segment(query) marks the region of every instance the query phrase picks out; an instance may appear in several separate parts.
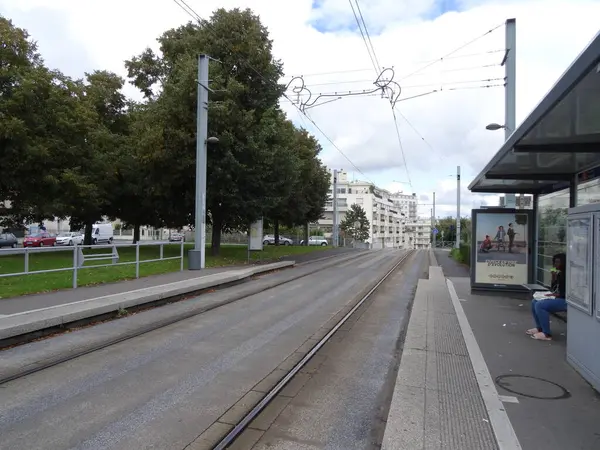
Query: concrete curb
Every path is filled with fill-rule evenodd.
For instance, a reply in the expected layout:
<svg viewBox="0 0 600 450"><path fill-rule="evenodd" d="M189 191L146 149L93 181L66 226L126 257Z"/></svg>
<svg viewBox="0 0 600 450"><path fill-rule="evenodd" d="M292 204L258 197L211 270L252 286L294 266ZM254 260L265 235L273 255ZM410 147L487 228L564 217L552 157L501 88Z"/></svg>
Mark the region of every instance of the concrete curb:
<svg viewBox="0 0 600 450"><path fill-rule="evenodd" d="M244 269L210 275L132 291L116 294L35 310L27 311L7 316L0 317L0 341L49 328L56 327L81 320L161 300L207 289L221 285L237 282L258 274L294 266L296 261L283 261Z"/></svg>

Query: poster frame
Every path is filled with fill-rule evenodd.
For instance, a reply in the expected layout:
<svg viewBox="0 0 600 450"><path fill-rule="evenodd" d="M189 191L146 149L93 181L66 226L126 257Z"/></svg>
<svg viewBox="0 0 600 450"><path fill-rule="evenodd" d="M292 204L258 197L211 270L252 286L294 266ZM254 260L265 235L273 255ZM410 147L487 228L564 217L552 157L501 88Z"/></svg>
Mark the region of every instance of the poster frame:
<svg viewBox="0 0 600 450"><path fill-rule="evenodd" d="M568 305L590 316L593 316L594 306L594 299L593 286L594 282L593 271L594 245L591 246L587 255L587 265L586 269L588 280L590 280L588 288L588 293L589 301L587 306L578 300L573 299L572 293L570 289L569 282L571 278L571 260L569 257L570 240L569 225L573 220L589 220L590 225L589 230L591 243L595 243L595 239L594 235L595 227L594 215L590 212L583 212L575 213L570 210L567 219L567 240L566 282L566 300Z"/></svg>
<svg viewBox="0 0 600 450"><path fill-rule="evenodd" d="M249 228L248 235L248 251L263 251L263 219L262 217L251 224Z"/></svg>
<svg viewBox="0 0 600 450"><path fill-rule="evenodd" d="M522 293L529 292L529 289L524 285L533 283L535 268L533 262L533 253L537 244L534 242L536 225L535 220L536 218L533 210L512 208L483 208L471 210L471 234L472 238L471 247L471 257L470 272L471 290L499 291L504 292L517 292ZM528 222L527 229L527 283L521 284L485 283L480 283L476 282L477 260L478 246L476 238L477 234L478 216L481 214L526 214Z"/></svg>

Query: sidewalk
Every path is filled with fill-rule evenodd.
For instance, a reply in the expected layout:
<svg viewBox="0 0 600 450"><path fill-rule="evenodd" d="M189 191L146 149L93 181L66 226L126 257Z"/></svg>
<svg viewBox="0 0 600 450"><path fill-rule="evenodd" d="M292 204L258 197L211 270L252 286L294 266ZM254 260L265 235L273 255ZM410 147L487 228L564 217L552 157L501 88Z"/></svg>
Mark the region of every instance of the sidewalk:
<svg viewBox="0 0 600 450"><path fill-rule="evenodd" d="M453 285L499 394L506 396L505 407L523 450L600 450L600 396L566 361L566 323L556 319L551 321L554 337L552 342L536 341L525 335L524 331L533 326L529 301L506 296L471 294L468 269L436 251L436 256L444 272L454 273L449 278ZM462 270L463 276L458 276Z"/></svg>
<svg viewBox="0 0 600 450"><path fill-rule="evenodd" d="M111 295L128 292L140 289L158 286L179 281L189 280L219 273L236 270L248 267L247 265L236 265L223 267L209 268L199 271L184 270L183 272L176 272L99 285L80 287L76 289L68 289L46 293L36 294L0 299L0 317L7 315L65 304ZM330 256L347 253L355 250L342 248L283 257L277 260L282 261L295 261L297 264Z"/></svg>

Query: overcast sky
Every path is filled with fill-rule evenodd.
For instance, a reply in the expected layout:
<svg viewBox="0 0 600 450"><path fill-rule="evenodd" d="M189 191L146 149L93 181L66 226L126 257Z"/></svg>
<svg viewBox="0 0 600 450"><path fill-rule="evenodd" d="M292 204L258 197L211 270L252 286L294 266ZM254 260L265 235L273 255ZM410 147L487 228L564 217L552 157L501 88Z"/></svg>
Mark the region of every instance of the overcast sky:
<svg viewBox="0 0 600 450"><path fill-rule="evenodd" d="M504 123L503 66L504 26L496 27L512 17L517 19L517 123L521 122L598 31L600 0L499 0L495 1L461 0L358 0L380 65L394 68L396 81L403 87L396 105L400 135L405 154L403 159L389 101L376 95L346 97L305 111L327 137L322 134L285 99L282 104L290 119L314 133L325 149L323 159L329 166L347 170L352 178L369 180L384 188L418 193L423 204L432 203L432 193L436 192L437 216L455 215L456 209L456 165L462 168L462 215L484 203L497 204L497 196L471 195L465 188L502 144L504 133L484 130L489 122ZM95 69L111 70L125 76L123 61L149 47L157 48L156 38L165 30L186 23L190 18L173 0L0 0L0 13L30 32L49 66L76 78ZM200 16L207 18L215 8L249 7L259 14L271 33L276 57L283 59L287 83L294 76L303 76L312 94L370 90L377 75L359 31L348 0L185 0ZM140 99L139 93L129 85L127 95ZM430 205L422 205L419 214L428 216ZM475 39L475 41L446 58L442 57ZM328 142L329 137L339 149Z"/></svg>

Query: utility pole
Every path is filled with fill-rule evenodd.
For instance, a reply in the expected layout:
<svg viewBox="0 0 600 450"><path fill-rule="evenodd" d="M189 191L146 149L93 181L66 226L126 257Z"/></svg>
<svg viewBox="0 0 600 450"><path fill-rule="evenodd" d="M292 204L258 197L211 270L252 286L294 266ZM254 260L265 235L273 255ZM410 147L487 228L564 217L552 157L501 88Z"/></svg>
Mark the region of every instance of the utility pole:
<svg viewBox="0 0 600 450"><path fill-rule="evenodd" d="M435 228L435 222L436 224L435 215L435 192L433 192L433 199L432 218L432 233ZM435 233L433 233L433 240L432 238L433 244L433 248L437 247L436 246L436 240L437 234Z"/></svg>
<svg viewBox="0 0 600 450"><path fill-rule="evenodd" d="M194 249L189 251L189 255L188 266L190 270L197 270L205 268L205 253L206 247L205 243L206 231L206 195L207 173L207 139L208 99L209 82L208 77L209 59L208 55L201 54L198 58L197 91L197 133L196 158L195 214L194 235Z"/></svg>
<svg viewBox="0 0 600 450"><path fill-rule="evenodd" d="M333 172L333 231L333 242L332 244L334 248L338 246L338 216L337 211L338 213L337 196L337 169L334 169Z"/></svg>
<svg viewBox="0 0 600 450"><path fill-rule="evenodd" d="M507 20L505 26L505 46L506 52L503 64L505 68L505 122L504 120L505 142L516 129L516 19L512 18ZM505 194L506 203L513 206L516 198L515 194Z"/></svg>
<svg viewBox="0 0 600 450"><path fill-rule="evenodd" d="M457 166L457 206L456 229L456 242L455 247L460 249L461 226L460 215L460 204L461 200L460 189L461 185L460 174L460 166Z"/></svg>
<svg viewBox="0 0 600 450"><path fill-rule="evenodd" d="M505 135L505 142L516 128L516 19L512 18L507 20L505 26L505 40L506 54L503 63L505 70L505 121L504 125Z"/></svg>

